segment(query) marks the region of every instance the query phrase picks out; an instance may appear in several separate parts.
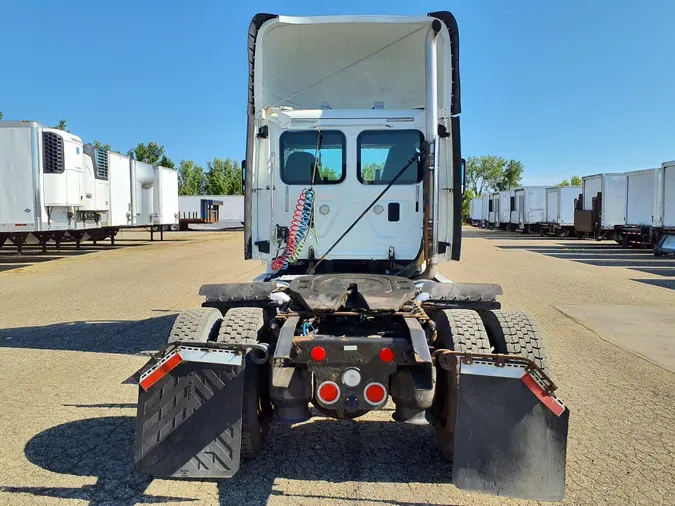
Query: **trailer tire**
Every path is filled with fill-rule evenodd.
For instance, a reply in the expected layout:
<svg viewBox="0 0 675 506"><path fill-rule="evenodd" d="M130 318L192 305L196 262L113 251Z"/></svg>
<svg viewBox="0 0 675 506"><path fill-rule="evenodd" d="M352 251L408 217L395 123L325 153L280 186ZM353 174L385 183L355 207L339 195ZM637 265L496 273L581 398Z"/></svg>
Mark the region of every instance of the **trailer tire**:
<svg viewBox="0 0 675 506"><path fill-rule="evenodd" d="M547 373L548 363L541 331L534 321L525 313L521 311L505 310L492 310L481 313L490 341L496 353L523 356L533 361L543 372Z"/></svg>
<svg viewBox="0 0 675 506"><path fill-rule="evenodd" d="M438 336L436 349L481 353L491 353L491 348L487 333L480 316L476 311L462 309L440 310L435 319ZM457 408L459 367L453 372L437 367L437 373L436 392L432 409L435 422L436 439L442 452L446 459L452 460L454 448L454 437Z"/></svg>
<svg viewBox="0 0 675 506"><path fill-rule="evenodd" d="M244 390L242 415L241 459L253 459L259 455L267 439L272 411L268 388L268 368L266 364L260 365L254 363L247 354L247 360L244 375ZM225 315L217 338L217 342L236 344L254 344L259 342L264 324L264 312L262 308L252 307L230 308Z"/></svg>
<svg viewBox="0 0 675 506"><path fill-rule="evenodd" d="M200 307L181 312L178 316L173 325L168 338L167 344L177 341L188 341L203 342L215 340L221 325L222 315L217 309Z"/></svg>

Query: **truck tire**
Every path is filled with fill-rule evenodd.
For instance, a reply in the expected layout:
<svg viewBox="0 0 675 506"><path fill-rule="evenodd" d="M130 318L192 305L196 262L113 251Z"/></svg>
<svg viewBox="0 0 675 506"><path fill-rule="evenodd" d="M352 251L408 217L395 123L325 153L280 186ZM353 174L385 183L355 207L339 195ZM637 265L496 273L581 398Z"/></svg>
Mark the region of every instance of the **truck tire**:
<svg viewBox="0 0 675 506"><path fill-rule="evenodd" d="M267 437L272 412L268 389L268 369L266 365L255 364L249 357L246 363L242 412L241 458L246 459L252 459L258 456L263 447ZM250 307L230 308L225 315L217 338L217 342L236 344L254 344L259 342L259 336L264 324L264 313L262 308Z"/></svg>
<svg viewBox="0 0 675 506"><path fill-rule="evenodd" d="M543 372L547 373L548 364L541 331L534 321L525 313L521 311L505 310L484 311L481 315L491 343L496 353L524 356L533 361Z"/></svg>
<svg viewBox="0 0 675 506"><path fill-rule="evenodd" d="M177 341L187 341L204 342L216 339L222 320L222 314L216 308L206 308L200 307L181 312L178 316L173 325L168 338L167 344Z"/></svg>
<svg viewBox="0 0 675 506"><path fill-rule="evenodd" d="M437 344L436 349L481 353L492 353L487 333L480 316L476 311L460 309L441 310L437 315L435 320L437 332ZM437 367L437 379L433 410L433 415L435 422L436 439L443 454L448 460L452 460L454 445L454 435L457 404L459 369L453 372Z"/></svg>

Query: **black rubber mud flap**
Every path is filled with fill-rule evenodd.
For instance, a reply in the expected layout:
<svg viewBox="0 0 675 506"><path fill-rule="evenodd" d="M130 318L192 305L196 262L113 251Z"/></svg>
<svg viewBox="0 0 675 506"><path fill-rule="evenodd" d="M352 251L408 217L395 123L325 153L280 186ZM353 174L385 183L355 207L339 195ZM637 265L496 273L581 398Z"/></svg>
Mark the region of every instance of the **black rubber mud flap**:
<svg viewBox="0 0 675 506"><path fill-rule="evenodd" d="M240 366L183 362L146 391L139 387L139 394L134 463L139 472L157 477L198 478L230 478L239 470L242 423L242 408L244 384L244 365Z"/></svg>
<svg viewBox="0 0 675 506"><path fill-rule="evenodd" d="M467 374L460 374L458 409L455 430L455 442L453 466L453 483L457 488L496 495L543 501L559 501L563 499L565 490L565 467L569 412L567 408L558 416L540 401L521 379Z"/></svg>

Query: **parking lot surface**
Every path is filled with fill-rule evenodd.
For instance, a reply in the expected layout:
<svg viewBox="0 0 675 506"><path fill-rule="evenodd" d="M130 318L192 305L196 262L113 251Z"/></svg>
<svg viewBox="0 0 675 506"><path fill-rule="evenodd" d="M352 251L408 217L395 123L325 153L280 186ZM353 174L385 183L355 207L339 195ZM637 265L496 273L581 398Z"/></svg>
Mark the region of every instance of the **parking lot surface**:
<svg viewBox="0 0 675 506"><path fill-rule="evenodd" d="M33 249L20 260L4 249L0 251L0 504L159 504L382 505L523 504L519 501L462 492L453 487L450 468L436 447L432 429L406 426L391 421L392 405L350 423L318 417L294 427L273 427L267 447L258 460L244 463L236 478L223 482L156 480L135 473L132 464L136 387L125 380L145 363L148 354L161 347L178 311L202 304L197 291L202 284L249 280L264 270L258 262L244 261L241 232L167 233L165 242L148 242L146 233L132 232L121 235L115 249L101 245L44 255ZM649 251L620 249L615 243L546 238L466 228L462 263L445 263L440 272L455 281L500 283L504 290L503 307L528 311L542 327L554 378L561 396L571 410L565 504L672 504L675 493L675 375L672 364L674 353L675 259L655 259Z"/></svg>

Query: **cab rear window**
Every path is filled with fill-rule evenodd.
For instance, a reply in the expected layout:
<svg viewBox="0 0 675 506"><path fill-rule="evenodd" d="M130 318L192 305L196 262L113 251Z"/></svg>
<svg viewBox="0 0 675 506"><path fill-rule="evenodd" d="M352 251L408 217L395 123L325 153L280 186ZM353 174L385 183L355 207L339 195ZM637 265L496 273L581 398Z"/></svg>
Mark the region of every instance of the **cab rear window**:
<svg viewBox="0 0 675 506"><path fill-rule="evenodd" d="M362 132L357 139L358 177L360 182L364 184L389 184L414 156L419 154L424 138L422 133L418 130L375 130ZM422 180L423 172L423 163L419 159L411 164L396 181L395 185L417 184Z"/></svg>
<svg viewBox="0 0 675 506"><path fill-rule="evenodd" d="M281 178L284 183L289 185L336 184L344 180L346 171L345 135L339 131L291 131L282 133L280 139L281 165L280 170Z"/></svg>

